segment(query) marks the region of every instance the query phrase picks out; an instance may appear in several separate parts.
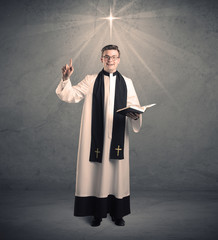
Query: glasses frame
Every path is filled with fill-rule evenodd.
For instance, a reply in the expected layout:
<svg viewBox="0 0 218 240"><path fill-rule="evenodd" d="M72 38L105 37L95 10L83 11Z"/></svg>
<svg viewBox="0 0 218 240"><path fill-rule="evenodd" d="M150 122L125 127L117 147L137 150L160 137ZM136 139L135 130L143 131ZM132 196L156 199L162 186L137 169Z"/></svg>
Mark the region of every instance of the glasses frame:
<svg viewBox="0 0 218 240"><path fill-rule="evenodd" d="M113 56L105 55L106 56L102 56L105 60L109 61L111 58L114 62L115 61L121 57L114 55Z"/></svg>

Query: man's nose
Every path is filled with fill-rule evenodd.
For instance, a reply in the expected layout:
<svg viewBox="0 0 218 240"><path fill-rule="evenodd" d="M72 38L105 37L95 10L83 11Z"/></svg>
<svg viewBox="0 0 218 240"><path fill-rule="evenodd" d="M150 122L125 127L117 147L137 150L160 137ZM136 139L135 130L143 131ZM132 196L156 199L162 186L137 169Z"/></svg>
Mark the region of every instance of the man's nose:
<svg viewBox="0 0 218 240"><path fill-rule="evenodd" d="M108 62L113 61L113 59L114 58L110 57L108 58Z"/></svg>

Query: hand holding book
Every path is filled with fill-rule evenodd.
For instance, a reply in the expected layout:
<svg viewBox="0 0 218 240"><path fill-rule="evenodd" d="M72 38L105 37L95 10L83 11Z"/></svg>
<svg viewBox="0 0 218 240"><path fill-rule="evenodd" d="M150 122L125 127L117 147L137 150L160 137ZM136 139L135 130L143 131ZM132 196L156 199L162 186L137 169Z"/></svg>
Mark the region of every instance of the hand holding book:
<svg viewBox="0 0 218 240"><path fill-rule="evenodd" d="M134 120L138 120L140 116L140 114L139 113L135 113L129 112L125 115L128 117Z"/></svg>
<svg viewBox="0 0 218 240"><path fill-rule="evenodd" d="M146 110L147 109L151 107L156 105L156 103L152 104L151 104L143 106L134 105L128 106L124 108L117 110L117 114L118 113L122 114L126 116L131 116L132 113L133 114L136 116L135 114L141 114L145 112ZM131 114L129 114L130 112Z"/></svg>

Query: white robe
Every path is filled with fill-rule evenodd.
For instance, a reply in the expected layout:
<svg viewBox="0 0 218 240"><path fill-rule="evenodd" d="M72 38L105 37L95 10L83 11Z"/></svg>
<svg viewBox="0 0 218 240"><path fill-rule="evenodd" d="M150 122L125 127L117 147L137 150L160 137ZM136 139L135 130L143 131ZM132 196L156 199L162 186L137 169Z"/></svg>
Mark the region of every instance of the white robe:
<svg viewBox="0 0 218 240"><path fill-rule="evenodd" d="M77 103L84 99L83 111L82 112L77 161L76 181L75 196L82 197L94 196L100 198L105 198L112 195L119 199L123 198L130 195L129 161L129 145L128 122L131 122L134 132L138 132L140 130L142 122L142 116L137 120L130 119L126 117L126 123L124 143L124 159L120 160L113 160L109 159L110 147L112 132L114 108L115 87L116 77L111 74L108 76L104 76L105 95L104 108L104 124L105 128L104 139L104 146L103 150L102 163L92 162L89 161L91 141L91 130L92 108L92 98L93 88L97 75L88 75L80 82L73 87L69 79L65 81L61 80L56 90L56 93L61 100L70 103ZM127 105L138 105L139 101L133 85L132 80L123 76L127 87Z"/></svg>

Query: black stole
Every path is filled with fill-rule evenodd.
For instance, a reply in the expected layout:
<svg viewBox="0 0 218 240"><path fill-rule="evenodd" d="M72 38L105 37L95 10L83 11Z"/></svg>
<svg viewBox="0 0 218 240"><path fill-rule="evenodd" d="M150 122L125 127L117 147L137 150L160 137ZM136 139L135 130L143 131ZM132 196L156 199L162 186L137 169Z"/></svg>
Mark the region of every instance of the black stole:
<svg viewBox="0 0 218 240"><path fill-rule="evenodd" d="M92 104L92 122L91 137L90 162L102 162L102 158L104 142L104 82L104 75L110 76L106 71L102 70L98 75L95 81L93 89ZM126 117L120 114L115 113L118 109L126 107L127 99L127 89L125 81L122 75L117 71L112 75L116 75L115 95L114 106L113 126L112 133L112 137L110 151L110 159L124 159L124 147L125 125Z"/></svg>

